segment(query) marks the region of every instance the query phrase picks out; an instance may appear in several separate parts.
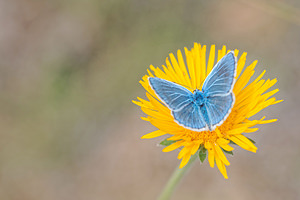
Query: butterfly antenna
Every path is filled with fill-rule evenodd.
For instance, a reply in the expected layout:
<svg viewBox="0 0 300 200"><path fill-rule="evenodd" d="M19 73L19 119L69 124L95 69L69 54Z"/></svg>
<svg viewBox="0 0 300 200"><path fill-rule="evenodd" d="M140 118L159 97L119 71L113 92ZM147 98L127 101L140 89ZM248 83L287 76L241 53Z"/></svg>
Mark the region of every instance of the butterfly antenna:
<svg viewBox="0 0 300 200"><path fill-rule="evenodd" d="M203 83L205 80L204 80L200 83L199 88L197 87L198 90L201 90L201 88L200 88Z"/></svg>
<svg viewBox="0 0 300 200"><path fill-rule="evenodd" d="M183 84L177 83L178 84L185 87L190 88L191 90L195 90L194 89L188 86Z"/></svg>

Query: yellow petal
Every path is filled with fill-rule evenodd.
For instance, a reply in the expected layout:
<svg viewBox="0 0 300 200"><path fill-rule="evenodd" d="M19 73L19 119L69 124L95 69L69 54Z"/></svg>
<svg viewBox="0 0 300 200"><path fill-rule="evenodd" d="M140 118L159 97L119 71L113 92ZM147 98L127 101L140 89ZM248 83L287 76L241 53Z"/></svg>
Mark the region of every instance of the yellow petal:
<svg viewBox="0 0 300 200"><path fill-rule="evenodd" d="M226 47L224 44L221 50L218 50L218 56L217 60L219 61L221 58L225 56L226 52Z"/></svg>
<svg viewBox="0 0 300 200"><path fill-rule="evenodd" d="M200 49L201 48L200 44L198 47L198 43L195 43L194 46L193 50L192 48L192 52L194 59L194 67L196 78L195 80L196 84L196 88L200 89L201 80L202 80L200 61L200 56L199 47L200 45Z"/></svg>
<svg viewBox="0 0 300 200"><path fill-rule="evenodd" d="M166 74L171 77L171 80L169 81L176 82L180 82L180 81L175 72L168 58L166 58L166 62L165 60L167 67L167 69L164 65L163 67Z"/></svg>
<svg viewBox="0 0 300 200"><path fill-rule="evenodd" d="M183 84L185 83L185 79L183 75L183 73L180 68L178 63L174 55L172 54L173 53L169 54L170 59L176 75L177 75L177 77L179 81L178 83Z"/></svg>
<svg viewBox="0 0 300 200"><path fill-rule="evenodd" d="M200 70L201 68L200 73L201 77L200 78L200 84L202 85L199 85L199 88L202 88L202 86L205 80L206 76L206 45L203 45L203 46L200 52Z"/></svg>
<svg viewBox="0 0 300 200"><path fill-rule="evenodd" d="M227 179L228 179L227 171L223 162L218 158L216 158L216 163L219 170L226 180Z"/></svg>
<svg viewBox="0 0 300 200"><path fill-rule="evenodd" d="M257 131L258 130L260 129L258 128L249 128L247 129L243 132L248 133L252 133Z"/></svg>
<svg viewBox="0 0 300 200"><path fill-rule="evenodd" d="M170 116L171 115L171 111L165 106L161 103L148 93L146 93L147 98L149 99L150 103L152 106L153 107L157 109L157 110L163 114Z"/></svg>
<svg viewBox="0 0 300 200"><path fill-rule="evenodd" d="M157 111L155 111L151 109L143 107L141 107L141 110L146 114L154 118L168 121L173 121L173 119L171 115L165 115Z"/></svg>
<svg viewBox="0 0 300 200"><path fill-rule="evenodd" d="M155 130L157 131L154 131L145 135L140 138L143 139L150 139L161 136L166 134L168 134L160 130Z"/></svg>
<svg viewBox="0 0 300 200"><path fill-rule="evenodd" d="M246 60L247 53L245 51L238 60L237 66L237 70L236 79L238 78L244 67Z"/></svg>
<svg viewBox="0 0 300 200"><path fill-rule="evenodd" d="M191 154L188 154L184 156L180 164L179 168L181 168L185 166L188 162L191 156Z"/></svg>
<svg viewBox="0 0 300 200"><path fill-rule="evenodd" d="M185 79L186 86L188 87L192 87L188 72L187 71L184 60L183 61L183 57L182 54L180 50L178 50L177 53L178 60L179 64L179 66L182 72Z"/></svg>
<svg viewBox="0 0 300 200"><path fill-rule="evenodd" d="M238 57L239 51L240 50L235 49L234 52L235 57Z"/></svg>
<svg viewBox="0 0 300 200"><path fill-rule="evenodd" d="M200 146L200 143L194 143L194 144L191 150L191 155L194 155L198 150Z"/></svg>
<svg viewBox="0 0 300 200"><path fill-rule="evenodd" d="M218 156L222 161L225 165L230 165L230 164L223 152L219 146L219 144L218 146L215 142L214 148Z"/></svg>
<svg viewBox="0 0 300 200"><path fill-rule="evenodd" d="M254 73L254 69L257 63L257 61L254 61L253 63L246 68L244 72L241 76L236 82L233 90L235 94L238 94L246 85L247 84Z"/></svg>
<svg viewBox="0 0 300 200"><path fill-rule="evenodd" d="M244 126L230 130L225 133L228 135L235 135L243 133L248 127L247 126Z"/></svg>
<svg viewBox="0 0 300 200"><path fill-rule="evenodd" d="M263 124L272 123L277 121L277 119L273 119L269 120L263 120L259 122L259 124Z"/></svg>
<svg viewBox="0 0 300 200"><path fill-rule="evenodd" d="M189 72L190 75L192 88L196 89L197 85L196 87L196 75L195 71L193 58L191 54L192 54L191 52L186 49L188 48L185 48L186 60Z"/></svg>
<svg viewBox="0 0 300 200"><path fill-rule="evenodd" d="M150 119L145 117L141 117L142 120L146 121L150 121Z"/></svg>
<svg viewBox="0 0 300 200"><path fill-rule="evenodd" d="M172 136L167 139L168 140L176 140L185 139L183 134L185 133L179 132L177 134Z"/></svg>
<svg viewBox="0 0 300 200"><path fill-rule="evenodd" d="M230 151L234 150L234 148L228 145L220 145L220 148L221 146L224 150L228 151Z"/></svg>
<svg viewBox="0 0 300 200"><path fill-rule="evenodd" d="M230 141L223 138L218 138L217 141L218 144L227 145Z"/></svg>
<svg viewBox="0 0 300 200"><path fill-rule="evenodd" d="M274 105L278 103L283 102L283 100L278 100L272 103L272 105Z"/></svg>
<svg viewBox="0 0 300 200"><path fill-rule="evenodd" d="M210 51L207 67L207 73L208 75L211 71L214 65L215 55L215 45L212 45L210 49Z"/></svg>
<svg viewBox="0 0 300 200"><path fill-rule="evenodd" d="M257 147L248 139L244 136L242 135L235 135L229 139L231 139L231 140L243 148L247 150L255 153L257 149ZM235 138L237 139L234 139ZM247 148L244 148L245 147Z"/></svg>
<svg viewBox="0 0 300 200"><path fill-rule="evenodd" d="M182 131L183 127L178 126L175 122L166 121L158 120L160 119L150 118L150 123L154 126L161 130L170 134L175 133Z"/></svg>
<svg viewBox="0 0 300 200"><path fill-rule="evenodd" d="M191 146L185 146L179 153L177 158L180 159L182 158L191 151Z"/></svg>
<svg viewBox="0 0 300 200"><path fill-rule="evenodd" d="M150 65L150 68L154 73L156 77L164 79L168 79L167 75L159 68L158 67L156 68L152 65Z"/></svg>
<svg viewBox="0 0 300 200"><path fill-rule="evenodd" d="M176 142L166 147L161 151L165 152L169 152L174 150L184 145L184 141L179 141L177 142Z"/></svg>
<svg viewBox="0 0 300 200"><path fill-rule="evenodd" d="M230 136L229 139L231 140L239 146L244 149L255 153L256 151L256 149L251 148L249 145L239 139L235 136Z"/></svg>
<svg viewBox="0 0 300 200"><path fill-rule="evenodd" d="M212 144L208 142L205 143L205 148L207 149L208 153L208 160L211 168L214 168L215 156L215 150L213 148Z"/></svg>

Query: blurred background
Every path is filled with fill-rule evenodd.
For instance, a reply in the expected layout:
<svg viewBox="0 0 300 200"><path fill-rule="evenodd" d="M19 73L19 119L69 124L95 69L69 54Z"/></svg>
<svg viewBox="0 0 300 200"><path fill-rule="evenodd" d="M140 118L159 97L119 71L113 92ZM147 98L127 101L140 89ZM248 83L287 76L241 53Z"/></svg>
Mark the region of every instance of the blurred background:
<svg viewBox="0 0 300 200"><path fill-rule="evenodd" d="M277 123L262 126L259 131L248 136L257 141L258 150L256 154L236 148L234 157L228 157L231 164L228 168L229 179L225 180L216 168L210 168L207 161L202 165L196 163L174 194L173 199L228 199L232 200L273 199L300 199L300 126L299 122L300 80L300 0L259 0L251 1L243 0L179 1L112 0L54 0L50 1L22 0L0 1L0 200L51 200L56 199L75 200L156 199L173 171L180 162L177 158L177 152L163 153L157 145L163 138L141 141L140 136L155 130L153 126L141 120L142 111L130 101L138 96L145 97L145 92L138 82L145 73L150 64L161 66L170 52L176 53L177 49L191 48L194 42L208 45L215 44L218 49L225 45L229 48L248 52L247 65L258 59L256 76L266 68L265 78L278 78L277 86L280 90L276 97L285 101L262 112L270 119L279 118Z"/></svg>

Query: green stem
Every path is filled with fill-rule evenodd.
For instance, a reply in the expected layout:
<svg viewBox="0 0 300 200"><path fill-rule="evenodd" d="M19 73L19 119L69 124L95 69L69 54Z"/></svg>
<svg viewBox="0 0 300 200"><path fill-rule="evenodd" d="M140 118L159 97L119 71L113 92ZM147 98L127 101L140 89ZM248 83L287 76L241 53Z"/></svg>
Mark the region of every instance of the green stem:
<svg viewBox="0 0 300 200"><path fill-rule="evenodd" d="M159 200L169 200L176 187L182 178L191 166L193 162L194 162L198 155L196 152L194 155L192 155L187 165L182 168L177 167L175 171L173 173L166 185L164 189L158 199Z"/></svg>

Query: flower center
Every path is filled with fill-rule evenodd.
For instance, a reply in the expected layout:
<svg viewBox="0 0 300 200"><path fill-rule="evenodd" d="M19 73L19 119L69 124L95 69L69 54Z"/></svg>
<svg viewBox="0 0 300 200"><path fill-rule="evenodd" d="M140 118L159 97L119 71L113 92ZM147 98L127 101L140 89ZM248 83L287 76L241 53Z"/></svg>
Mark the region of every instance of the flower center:
<svg viewBox="0 0 300 200"><path fill-rule="evenodd" d="M186 134L186 136L190 138L191 141L203 141L204 143L207 142L214 142L216 141L218 137L215 131L205 131L199 132L191 131L187 131Z"/></svg>

